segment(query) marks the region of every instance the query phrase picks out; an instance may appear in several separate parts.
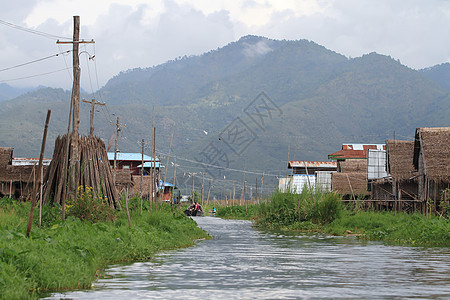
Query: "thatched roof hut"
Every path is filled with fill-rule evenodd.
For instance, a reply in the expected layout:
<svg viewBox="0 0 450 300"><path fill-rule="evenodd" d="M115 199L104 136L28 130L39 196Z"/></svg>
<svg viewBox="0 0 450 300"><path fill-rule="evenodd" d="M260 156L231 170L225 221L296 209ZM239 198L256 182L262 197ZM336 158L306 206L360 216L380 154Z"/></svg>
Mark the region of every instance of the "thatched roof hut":
<svg viewBox="0 0 450 300"><path fill-rule="evenodd" d="M356 172L360 172L367 173L367 168L368 170L367 164L367 160L365 159L346 159L348 160L338 162L338 172L347 173Z"/></svg>
<svg viewBox="0 0 450 300"><path fill-rule="evenodd" d="M115 183L118 193L120 193L127 190L132 188L134 184L133 181L133 177L130 171L128 170L119 170L121 171L117 171L115 178Z"/></svg>
<svg viewBox="0 0 450 300"><path fill-rule="evenodd" d="M354 194L355 196L362 195L368 195L369 193L367 190L367 173L359 172L353 172L341 173L332 173L332 191L345 195L350 195Z"/></svg>
<svg viewBox="0 0 450 300"><path fill-rule="evenodd" d="M11 181L16 182L21 182L30 183L34 181L33 170L33 169L37 170L39 166L33 166L27 165L29 166L7 166L5 170L7 172L2 172L0 175L0 181L5 182ZM47 167L44 167L44 173L45 171Z"/></svg>
<svg viewBox="0 0 450 300"><path fill-rule="evenodd" d="M10 165L12 164L12 160L13 148L9 147L0 147L0 169L2 169L8 165Z"/></svg>
<svg viewBox="0 0 450 300"><path fill-rule="evenodd" d="M419 171L419 157L422 156L423 164L423 173L427 178L436 182L450 182L450 127L438 127L434 128L417 128L416 130L414 146L414 154L413 161L415 169Z"/></svg>
<svg viewBox="0 0 450 300"><path fill-rule="evenodd" d="M392 176L394 180L399 181L403 181L408 180L415 177L417 173L414 168L413 162L414 150L414 141L392 140L386 140L387 156L387 163L388 173Z"/></svg>

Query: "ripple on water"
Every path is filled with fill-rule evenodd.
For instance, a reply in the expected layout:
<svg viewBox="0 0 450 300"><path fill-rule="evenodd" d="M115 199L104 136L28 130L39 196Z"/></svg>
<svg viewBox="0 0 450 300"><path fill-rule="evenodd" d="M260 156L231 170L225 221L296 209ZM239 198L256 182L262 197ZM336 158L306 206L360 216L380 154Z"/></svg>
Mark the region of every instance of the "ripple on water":
<svg viewBox="0 0 450 300"><path fill-rule="evenodd" d="M162 253L152 262L110 266L106 271L109 279L99 279L91 290L52 294L49 299L69 298L80 299L136 299L147 298L180 299L269 299L316 298L385 298L400 297L441 298L450 297L450 271L449 248L422 248L387 246L374 242L362 242L355 238L339 238L321 235L295 236L256 231L252 227L249 221L224 220L211 217L195 218L200 227L208 231L214 238L210 240L199 241L195 247Z"/></svg>

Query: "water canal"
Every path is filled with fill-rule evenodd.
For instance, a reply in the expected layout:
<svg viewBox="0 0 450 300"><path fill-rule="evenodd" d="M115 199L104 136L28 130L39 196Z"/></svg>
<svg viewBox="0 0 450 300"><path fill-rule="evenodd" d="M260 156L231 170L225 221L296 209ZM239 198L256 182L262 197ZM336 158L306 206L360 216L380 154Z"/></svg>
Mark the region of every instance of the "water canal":
<svg viewBox="0 0 450 300"><path fill-rule="evenodd" d="M71 298L76 299L141 299L145 298L176 299L277 299L326 298L450 298L450 248L430 248L387 246L377 242L365 242L352 237L308 236L286 235L263 232L253 229L249 221L224 220L211 217L195 218L198 225L210 233L214 238L210 240L200 241L195 247L173 251L159 255L154 261L150 262L111 266L106 272L108 278L96 281L91 290L52 294L49 299Z"/></svg>

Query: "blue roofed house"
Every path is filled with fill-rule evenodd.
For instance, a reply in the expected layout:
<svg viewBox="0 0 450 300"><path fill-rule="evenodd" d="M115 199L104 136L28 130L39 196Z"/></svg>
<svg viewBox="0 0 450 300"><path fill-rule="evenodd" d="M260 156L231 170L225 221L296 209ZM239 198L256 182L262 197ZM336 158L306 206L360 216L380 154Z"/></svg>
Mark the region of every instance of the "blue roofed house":
<svg viewBox="0 0 450 300"><path fill-rule="evenodd" d="M117 170L120 171L129 171L133 175L140 175L140 171L142 166L142 153L133 153L117 152L116 162ZM160 160L144 154L144 175L148 175L150 172L152 167L155 166L158 174L161 167L164 167L160 164ZM107 152L108 158L112 169L114 165L114 152Z"/></svg>

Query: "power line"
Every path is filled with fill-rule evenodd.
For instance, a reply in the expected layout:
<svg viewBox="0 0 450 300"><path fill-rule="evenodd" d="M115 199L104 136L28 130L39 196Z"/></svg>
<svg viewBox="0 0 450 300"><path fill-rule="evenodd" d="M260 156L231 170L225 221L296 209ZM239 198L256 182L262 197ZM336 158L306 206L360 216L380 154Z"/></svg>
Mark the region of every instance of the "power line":
<svg viewBox="0 0 450 300"><path fill-rule="evenodd" d="M54 71L38 74L29 76L16 78L4 80L0 80L0 82L6 82L25 79L36 77L47 75L59 72L64 71L68 69L70 69L73 67L68 67L70 68L65 68Z"/></svg>
<svg viewBox="0 0 450 300"><path fill-rule="evenodd" d="M10 67L2 69L0 69L0 73L1 72L9 70L20 67L24 66L41 61L51 58L56 57L60 55L66 54L71 52L73 50L68 50L56 54L45 57L39 59L24 63Z"/></svg>
<svg viewBox="0 0 450 300"><path fill-rule="evenodd" d="M2 20L0 20L0 24L11 27L12 28L30 33L45 37L51 39L72 39L70 38L64 37L51 34L36 30L29 28L24 27Z"/></svg>

